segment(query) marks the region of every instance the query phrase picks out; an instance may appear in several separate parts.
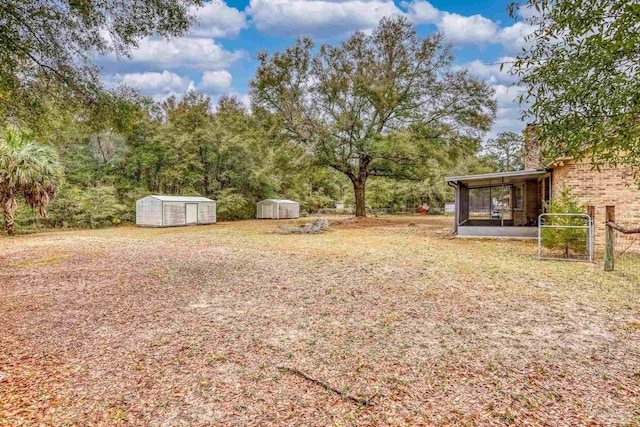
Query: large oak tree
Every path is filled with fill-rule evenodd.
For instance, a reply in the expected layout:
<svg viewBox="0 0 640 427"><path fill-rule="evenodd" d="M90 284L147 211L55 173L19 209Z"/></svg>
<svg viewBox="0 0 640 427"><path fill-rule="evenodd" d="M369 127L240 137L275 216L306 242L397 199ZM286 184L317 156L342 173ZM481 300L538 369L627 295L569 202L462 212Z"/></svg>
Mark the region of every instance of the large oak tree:
<svg viewBox="0 0 640 427"><path fill-rule="evenodd" d="M424 166L435 155L448 151L448 147L477 141L492 124L496 106L492 89L484 83L474 79L464 70L455 70L452 64L453 56L440 33L422 39L408 20L399 18L384 18L370 35L358 31L338 46L323 45L316 49L310 38L300 38L295 46L274 54L260 53L259 59L261 63L251 84L251 94L255 111L266 111L279 117L287 139L319 164L330 167L346 175L353 184L356 206L356 216L365 216L365 192L367 180L371 175L399 178L417 178L419 164Z"/></svg>

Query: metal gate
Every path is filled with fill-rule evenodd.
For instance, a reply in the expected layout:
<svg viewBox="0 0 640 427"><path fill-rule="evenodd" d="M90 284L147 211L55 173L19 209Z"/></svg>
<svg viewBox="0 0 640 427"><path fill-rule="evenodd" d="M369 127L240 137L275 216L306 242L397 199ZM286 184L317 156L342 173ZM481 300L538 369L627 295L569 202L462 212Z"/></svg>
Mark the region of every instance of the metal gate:
<svg viewBox="0 0 640 427"><path fill-rule="evenodd" d="M558 213L544 213L538 216L538 251L539 259L544 260L555 260L572 261L593 262L594 242L594 230L592 218L586 214Z"/></svg>

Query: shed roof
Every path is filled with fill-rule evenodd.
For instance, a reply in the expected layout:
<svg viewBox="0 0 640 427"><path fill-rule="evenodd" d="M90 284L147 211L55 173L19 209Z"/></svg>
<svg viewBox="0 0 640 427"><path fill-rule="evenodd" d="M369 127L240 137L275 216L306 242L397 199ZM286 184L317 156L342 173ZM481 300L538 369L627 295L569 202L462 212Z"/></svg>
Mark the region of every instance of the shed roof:
<svg viewBox="0 0 640 427"><path fill-rule="evenodd" d="M269 201L277 203L293 203L298 204L298 202L286 199L266 199L261 201Z"/></svg>
<svg viewBox="0 0 640 427"><path fill-rule="evenodd" d="M445 178L446 182L460 182L466 185L477 187L493 185L508 184L526 179L538 178L548 173L545 169L535 169L533 170L528 170L514 171L495 173L472 175L447 177Z"/></svg>
<svg viewBox="0 0 640 427"><path fill-rule="evenodd" d="M214 200L205 197L199 196L182 196L160 195L150 195L146 197L151 197L162 201L171 202L214 202Z"/></svg>

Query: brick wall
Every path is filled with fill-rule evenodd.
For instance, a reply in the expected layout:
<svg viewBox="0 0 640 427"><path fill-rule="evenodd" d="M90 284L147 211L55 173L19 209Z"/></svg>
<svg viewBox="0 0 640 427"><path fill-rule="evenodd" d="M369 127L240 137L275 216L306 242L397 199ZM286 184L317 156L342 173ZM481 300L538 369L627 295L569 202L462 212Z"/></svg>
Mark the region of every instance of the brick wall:
<svg viewBox="0 0 640 427"><path fill-rule="evenodd" d="M513 225L516 226L522 226L526 225L526 219L525 217L524 210L520 209L515 209L513 212Z"/></svg>
<svg viewBox="0 0 640 427"><path fill-rule="evenodd" d="M540 169L543 167L541 163L541 149L539 143L535 125L531 124L528 124L524 132L524 170L531 170Z"/></svg>
<svg viewBox="0 0 640 427"><path fill-rule="evenodd" d="M553 182L552 187L553 197L557 196L564 187L570 188L572 194L578 197L585 206L591 205L596 207L595 219L595 243L597 249L602 250L604 246L605 220L605 206L613 204L616 208L616 222L625 225L635 224L640 226L640 189L627 169L621 168L602 167L600 171L593 170L590 163L583 161L577 163L572 160L566 160L553 169Z"/></svg>

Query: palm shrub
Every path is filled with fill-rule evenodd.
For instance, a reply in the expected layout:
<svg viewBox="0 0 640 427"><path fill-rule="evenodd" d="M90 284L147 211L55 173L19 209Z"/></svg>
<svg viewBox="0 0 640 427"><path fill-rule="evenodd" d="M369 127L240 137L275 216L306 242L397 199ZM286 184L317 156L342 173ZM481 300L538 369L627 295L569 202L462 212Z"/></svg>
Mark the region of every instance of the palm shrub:
<svg viewBox="0 0 640 427"><path fill-rule="evenodd" d="M567 259L571 254L578 255L584 255L588 252L587 239L588 229L572 228L544 228L542 235L542 246L547 249L561 251ZM569 189L564 188L557 197L555 197L549 202L545 203L545 212L552 214L582 214L586 213L586 209L576 196L572 195ZM552 216L554 215L545 218L544 225L563 226L585 226L585 219L581 217L569 216Z"/></svg>
<svg viewBox="0 0 640 427"><path fill-rule="evenodd" d="M57 152L51 147L40 145L34 142L30 133L10 128L5 131L4 136L0 138L0 208L3 212L6 232L11 236L14 232L14 218L18 205L18 201L21 197L31 209L36 209L43 218L47 218L46 207L54 196L58 193L63 177L63 171L58 159Z"/></svg>

